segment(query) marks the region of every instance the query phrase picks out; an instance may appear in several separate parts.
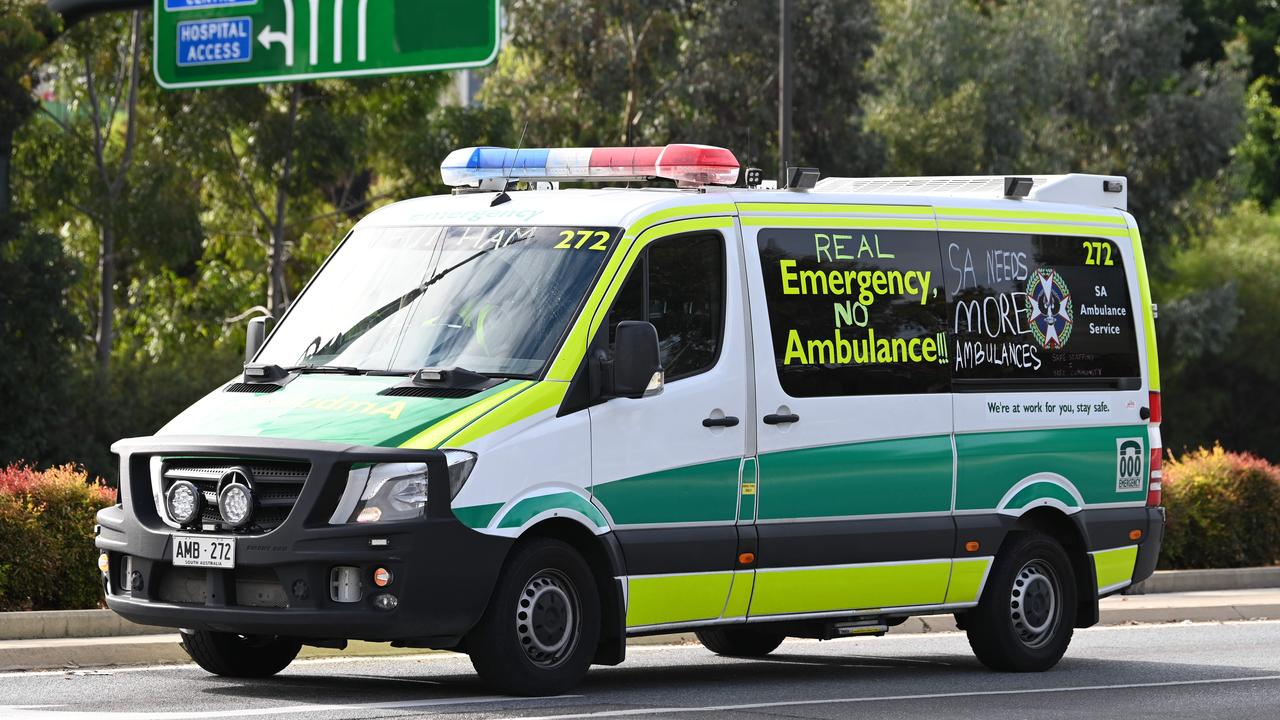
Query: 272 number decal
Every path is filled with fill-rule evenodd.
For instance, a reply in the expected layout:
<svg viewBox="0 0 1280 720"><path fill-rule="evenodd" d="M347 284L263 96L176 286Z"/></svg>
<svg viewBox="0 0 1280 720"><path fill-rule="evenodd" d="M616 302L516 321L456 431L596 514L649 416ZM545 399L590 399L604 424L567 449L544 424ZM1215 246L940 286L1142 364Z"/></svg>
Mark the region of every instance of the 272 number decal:
<svg viewBox="0 0 1280 720"><path fill-rule="evenodd" d="M1110 243L1101 241L1084 241L1083 246L1086 251L1086 258L1085 265L1113 266L1114 262L1112 256L1112 246Z"/></svg>
<svg viewBox="0 0 1280 720"><path fill-rule="evenodd" d="M610 237L610 233L606 231L594 230L565 230L560 233L562 240L553 247L557 249L584 249L602 251L609 249L607 243ZM594 243L587 245L588 241L594 238Z"/></svg>

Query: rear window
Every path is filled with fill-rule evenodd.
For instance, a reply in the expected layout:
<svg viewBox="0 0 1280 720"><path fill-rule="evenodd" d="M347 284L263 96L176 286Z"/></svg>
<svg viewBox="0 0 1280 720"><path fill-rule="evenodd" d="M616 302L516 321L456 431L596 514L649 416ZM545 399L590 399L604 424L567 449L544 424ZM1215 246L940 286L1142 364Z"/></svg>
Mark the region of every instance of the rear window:
<svg viewBox="0 0 1280 720"><path fill-rule="evenodd" d="M953 348L952 372L956 389L1049 384L1131 388L1140 374L1133 309L1121 251L1114 241L1098 238L1037 235L963 233L940 233L947 303L948 322Z"/></svg>

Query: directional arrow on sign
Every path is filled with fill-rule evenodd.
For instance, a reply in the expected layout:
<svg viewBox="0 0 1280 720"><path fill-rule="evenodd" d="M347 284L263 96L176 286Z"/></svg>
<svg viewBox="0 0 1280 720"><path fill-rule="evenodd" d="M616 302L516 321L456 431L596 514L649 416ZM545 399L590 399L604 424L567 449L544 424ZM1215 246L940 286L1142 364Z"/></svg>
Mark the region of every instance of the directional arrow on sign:
<svg viewBox="0 0 1280 720"><path fill-rule="evenodd" d="M432 2L428 0L169 0L149 0L156 9L153 58L157 81L167 89L209 87L421 72L483 66L493 62L500 46L501 0L468 0L464 2ZM182 33L189 23L212 23L219 28L217 37L205 30ZM144 0L43 0L49 2L140 2ZM235 33L231 35L221 29L234 20ZM253 10L233 10L251 6Z"/></svg>
<svg viewBox="0 0 1280 720"><path fill-rule="evenodd" d="M294 10L292 0L282 0L285 13L285 32L277 31L273 32L269 24L264 27L257 37L258 41L266 50L276 43L284 44L285 54L285 66L292 67L294 63L293 39L294 35Z"/></svg>

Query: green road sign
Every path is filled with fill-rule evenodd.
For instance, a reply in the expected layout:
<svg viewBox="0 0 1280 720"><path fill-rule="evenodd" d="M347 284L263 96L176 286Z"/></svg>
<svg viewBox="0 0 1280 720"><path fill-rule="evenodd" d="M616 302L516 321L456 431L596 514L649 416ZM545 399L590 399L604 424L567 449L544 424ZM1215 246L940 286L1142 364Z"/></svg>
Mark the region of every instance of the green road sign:
<svg viewBox="0 0 1280 720"><path fill-rule="evenodd" d="M154 49L156 79L163 88L175 89L403 73L482 66L491 63L499 51L499 0L155 0Z"/></svg>

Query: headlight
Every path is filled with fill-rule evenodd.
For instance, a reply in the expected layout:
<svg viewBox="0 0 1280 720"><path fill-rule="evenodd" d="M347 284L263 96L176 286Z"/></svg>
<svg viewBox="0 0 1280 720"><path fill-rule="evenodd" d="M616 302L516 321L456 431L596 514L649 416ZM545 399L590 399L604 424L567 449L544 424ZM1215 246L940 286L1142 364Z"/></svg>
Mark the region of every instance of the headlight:
<svg viewBox="0 0 1280 720"><path fill-rule="evenodd" d="M253 506L253 499L250 489L244 485L233 483L225 486L221 491L218 498L219 509L222 517L231 528L239 528L247 525L252 516Z"/></svg>
<svg viewBox="0 0 1280 720"><path fill-rule="evenodd" d="M165 494L165 506L171 519L180 525L189 525L199 517L202 508L203 496L199 489L191 482L183 480L174 483Z"/></svg>
<svg viewBox="0 0 1280 720"><path fill-rule="evenodd" d="M384 463L352 469L348 474L347 487L331 520L331 524L388 522L423 517L428 503L428 471L425 463ZM445 450L449 476L450 500L456 496L467 479L476 461L475 453L459 450Z"/></svg>

